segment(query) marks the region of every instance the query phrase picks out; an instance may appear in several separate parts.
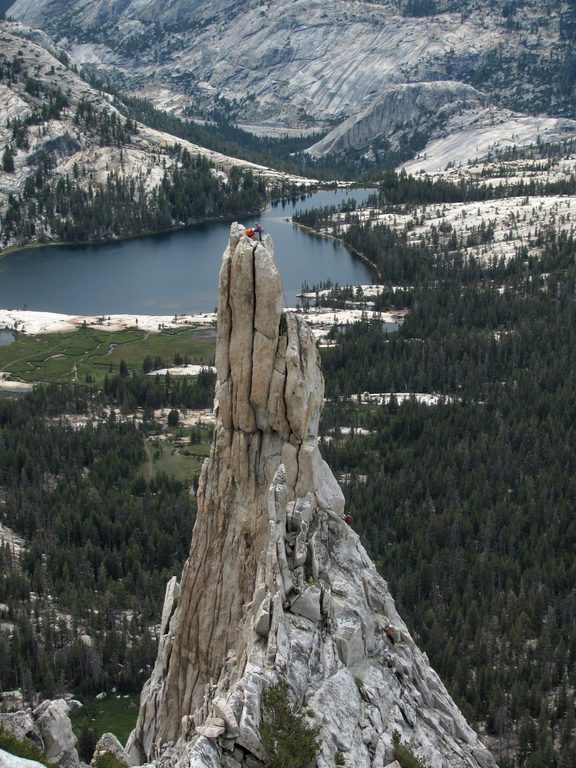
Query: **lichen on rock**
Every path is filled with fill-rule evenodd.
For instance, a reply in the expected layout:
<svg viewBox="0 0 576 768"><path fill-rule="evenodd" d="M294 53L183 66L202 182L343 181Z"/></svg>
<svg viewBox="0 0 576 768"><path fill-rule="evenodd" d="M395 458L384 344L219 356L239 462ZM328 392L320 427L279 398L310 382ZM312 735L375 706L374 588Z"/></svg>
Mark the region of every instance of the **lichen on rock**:
<svg viewBox="0 0 576 768"><path fill-rule="evenodd" d="M179 587L171 580L167 590L157 662L142 694L138 722L126 748L133 762L195 767L256 766L262 755L259 733L262 690L281 679L287 681L293 701L305 708L319 733L318 768L333 767L336 751L354 768L380 768L394 761L392 736L395 732L434 768L490 768L494 763L413 641L395 606L386 584L344 518L344 496L318 448L318 427L324 391L320 362L313 335L301 317L282 311L282 293L270 236L254 242L239 224L233 224L221 267L217 343L216 428L209 458L202 469L198 492L198 508L190 552ZM392 667L386 663L385 651L392 653Z"/></svg>

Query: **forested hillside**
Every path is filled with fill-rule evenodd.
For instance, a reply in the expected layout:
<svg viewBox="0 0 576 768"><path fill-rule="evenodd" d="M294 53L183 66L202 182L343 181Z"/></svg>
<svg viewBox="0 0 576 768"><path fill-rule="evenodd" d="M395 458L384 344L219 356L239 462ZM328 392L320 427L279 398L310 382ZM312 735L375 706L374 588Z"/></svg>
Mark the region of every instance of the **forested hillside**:
<svg viewBox="0 0 576 768"><path fill-rule="evenodd" d="M258 210L266 201L266 184L248 171L232 168L225 185L217 175L213 164L205 158L192 155L175 144L170 153L175 159L175 168L165 172L158 186L149 191L143 177L137 181L112 170L108 174L104 185L82 185L77 182L78 170L74 170L72 176L53 180L43 166L27 178L22 195L10 195L4 216L0 220L5 244L13 243L24 244L35 241L47 242L53 239L72 243L100 241L133 235L160 232L202 220Z"/></svg>
<svg viewBox="0 0 576 768"><path fill-rule="evenodd" d="M5 104L5 118L0 127L0 248L20 246L37 242L93 242L163 231L214 218L245 215L261 209L273 194L288 194L299 181L293 176L232 158L191 142L211 138L218 149L242 149L233 141L213 139L219 129L196 130L147 107L140 99L127 103L103 90L98 83L91 84L69 57L42 33L0 18L0 92ZM162 128L175 129L177 136L162 132ZM152 127L138 121L149 117ZM289 141L284 153L291 151Z"/></svg>
<svg viewBox="0 0 576 768"><path fill-rule="evenodd" d="M0 522L16 532L24 542L23 548L0 535L0 663L0 691L20 687L28 694L40 690L45 696L71 689L86 694L117 687L123 691L138 692L147 676L157 648L152 629L158 620L166 582L179 571L188 549L196 504L189 483L159 471L148 477L142 470L149 450L144 437L157 429L153 409L165 407L177 418L179 407L205 407L212 403L214 378L210 373L193 380L121 374L107 377L101 393L87 388L56 385L41 387L17 400L0 399ZM141 409L139 419L127 418L128 409Z"/></svg>
<svg viewBox="0 0 576 768"><path fill-rule="evenodd" d="M576 764L574 687L576 663L575 562L576 442L573 429L576 358L576 241L567 232L540 232L537 248L521 249L513 260L464 258L456 245L438 240L412 247L388 227L355 223L353 214L345 240L372 254L386 279L395 282L376 299L374 310L403 306L411 309L397 334L383 334L378 318L334 333L337 346L322 351L329 403L323 419L323 455L342 480L353 522L392 588L402 614L409 619L417 639L469 719L491 736L500 766L520 768L567 768ZM378 406L365 393L392 393ZM421 393L440 395L438 405L424 404ZM393 393L418 393L412 398L396 398Z"/></svg>

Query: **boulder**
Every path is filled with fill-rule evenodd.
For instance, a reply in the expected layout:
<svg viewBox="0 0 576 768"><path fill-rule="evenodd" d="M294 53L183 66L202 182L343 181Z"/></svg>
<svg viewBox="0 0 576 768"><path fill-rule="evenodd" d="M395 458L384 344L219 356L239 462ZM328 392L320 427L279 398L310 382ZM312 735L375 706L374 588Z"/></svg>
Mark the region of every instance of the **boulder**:
<svg viewBox="0 0 576 768"><path fill-rule="evenodd" d="M0 692L0 712L11 713L24 709L25 702L23 693L19 690L10 691ZM0 616L1 614L1 605L0 607Z"/></svg>
<svg viewBox="0 0 576 768"><path fill-rule="evenodd" d="M61 698L50 702L37 719L36 723L43 739L45 752L49 760L56 763L63 768L79 768L80 763L76 747L76 740L69 717L69 707L66 701Z"/></svg>
<svg viewBox="0 0 576 768"><path fill-rule="evenodd" d="M0 714L0 725L7 731L16 738L20 740L27 739L35 746L41 749L45 748L42 736L36 724L32 715L29 711L19 711L19 712Z"/></svg>
<svg viewBox="0 0 576 768"><path fill-rule="evenodd" d="M98 758L106 754L111 754L121 763L127 767L131 765L130 759L126 751L116 736L109 732L105 732L99 739L95 748L93 757L91 761L91 765L94 766Z"/></svg>
<svg viewBox="0 0 576 768"><path fill-rule="evenodd" d="M34 718L37 719L47 710L51 703L51 699L45 699L39 704L35 707L32 713Z"/></svg>
<svg viewBox="0 0 576 768"><path fill-rule="evenodd" d="M290 609L293 613L307 618L314 622L318 622L321 617L320 601L321 595L320 589L315 584L308 587L291 602Z"/></svg>
<svg viewBox="0 0 576 768"><path fill-rule="evenodd" d="M43 764L36 761L16 756L10 753L0 749L0 768L44 768Z"/></svg>

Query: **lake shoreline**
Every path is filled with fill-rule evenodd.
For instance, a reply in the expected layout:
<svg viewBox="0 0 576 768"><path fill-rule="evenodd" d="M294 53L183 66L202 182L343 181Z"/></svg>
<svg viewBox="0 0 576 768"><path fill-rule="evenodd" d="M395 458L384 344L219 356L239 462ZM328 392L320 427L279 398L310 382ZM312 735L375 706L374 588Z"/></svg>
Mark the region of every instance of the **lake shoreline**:
<svg viewBox="0 0 576 768"><path fill-rule="evenodd" d="M216 327L216 313L177 313L173 315L149 315L140 313L81 315L75 314L47 312L32 310L0 309L0 331L13 333L16 337L20 335L29 336L51 333L59 333L72 332L90 329L112 332L134 329L152 333L170 329L196 327Z"/></svg>
<svg viewBox="0 0 576 768"><path fill-rule="evenodd" d="M253 217L258 216L265 207L240 214L233 214L232 217L225 216L211 217L194 221L181 225L162 230L150 231L94 240L63 241L53 240L44 242L34 241L27 244L10 246L0 251L0 260L5 256L15 254L19 252L41 248L62 247L81 247L107 245L145 238L149 238L182 232L199 225L221 222L228 222L232 223L240 218Z"/></svg>
<svg viewBox="0 0 576 768"><path fill-rule="evenodd" d="M16 339L21 336L78 332L91 329L100 331L115 332L132 329L150 333L159 333L163 330L198 328L216 329L217 316L216 312L180 313L171 316L134 313L102 315L81 315L25 310L0 309L0 331L12 333ZM343 325L360 321L365 317L367 310L343 308L337 309L324 307L306 308L285 307L284 311L300 315L308 322L317 339L323 339L333 325ZM384 322L401 323L404 315L401 311L380 311L368 310Z"/></svg>
<svg viewBox="0 0 576 768"><path fill-rule="evenodd" d="M244 218L255 217L271 205L292 199L292 195L288 197L272 198L261 207L224 216L207 217L164 229L121 235L102 239L69 241L51 240L44 242L34 240L26 244L9 246L5 248L0 248L0 261L4 256L14 254L24 250L29 250L46 247L75 247L94 246L118 243L143 238L147 238L185 231L190 228L203 224L222 222L233 222ZM345 182L319 184L315 187L310 187L306 193L299 193L308 197L319 191L329 191L341 189L352 191L356 188L364 188ZM376 267L358 252L339 240L352 254L364 259L366 264L377 271ZM315 234L321 234L309 228L299 225Z"/></svg>
<svg viewBox="0 0 576 768"><path fill-rule="evenodd" d="M335 236L312 228L295 221L291 218L292 224L306 232L320 237L338 242L341 245L353 256L357 258L365 264L369 268L376 280L381 280L381 274L379 269L375 263L362 253L348 244L340 238Z"/></svg>
<svg viewBox="0 0 576 768"><path fill-rule="evenodd" d="M118 238L109 242L77 243L36 243L0 252L0 308L33 310L81 316L121 314L166 316L172 314L212 312L216 304L219 268L234 218L217 218L171 229L167 232ZM341 284L365 284L374 282L377 271L367 261L340 242L317 236L316 231L290 226L293 211L341 202L354 197L362 199L372 192L367 189L330 190L287 198L283 206L267 204L266 209L234 217L248 228L259 222L274 241L287 306L295 306L297 294L305 283L337 282Z"/></svg>

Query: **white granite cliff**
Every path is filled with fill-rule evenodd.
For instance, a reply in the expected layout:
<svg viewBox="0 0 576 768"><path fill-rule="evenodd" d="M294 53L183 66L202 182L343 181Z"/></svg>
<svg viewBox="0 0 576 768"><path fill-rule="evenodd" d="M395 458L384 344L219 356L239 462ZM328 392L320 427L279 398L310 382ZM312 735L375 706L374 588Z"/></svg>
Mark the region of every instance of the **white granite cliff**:
<svg viewBox="0 0 576 768"><path fill-rule="evenodd" d="M465 128L470 119L478 128L485 118L483 99L493 108L492 118L499 131L493 140L518 145L560 139L573 123L551 117L544 129L539 122L544 115L574 115L571 93L560 74L562 63L572 53L568 30L573 11L565 0L525 0L510 5L510 14L503 12L504 2L485 3L480 0L437 0L421 4L400 0L267 0L263 2L216 0L15 0L8 15L51 33L79 63L96 72L104 82L121 82L123 90L151 101L156 107L183 116L199 116L216 108L255 133L283 136L288 132L330 132L326 141L314 145L313 154L340 152L352 147L369 152L374 139L377 146L405 147L416 138L420 147L424 138L446 138ZM464 83L472 83L483 93L463 100L449 96L453 88L474 90ZM513 122L521 118L531 125L529 142L519 135ZM473 143L458 162L485 154ZM400 122L387 118L387 108L406 112ZM394 90L401 85L422 85L421 99L412 88ZM427 5L429 13L412 15L409 8ZM445 85L452 106L448 111L442 81L456 81Z"/></svg>
<svg viewBox="0 0 576 768"><path fill-rule="evenodd" d="M336 751L343 754L347 767L380 768L393 762L392 734L396 731L433 768L491 768L495 763L461 714L399 617L385 581L379 576L354 531L343 520L345 498L317 446L317 430L323 399L323 382L317 350L311 332L300 317L282 311L282 294L271 237L255 243L234 223L221 268L217 350L217 424L210 457L204 464L198 490L198 509L190 552L179 586L174 578L167 587L156 666L142 693L139 719L127 746L133 765L146 762L190 768L248 768L260 765L261 748L258 734L263 686L286 679L294 700L302 705L320 731L321 750L317 768L333 767ZM384 651L391 652L393 667L386 666ZM393 627L394 645L384 630Z"/></svg>

